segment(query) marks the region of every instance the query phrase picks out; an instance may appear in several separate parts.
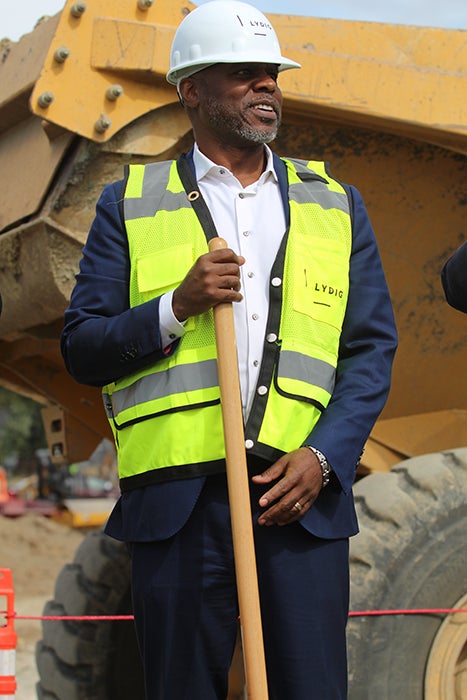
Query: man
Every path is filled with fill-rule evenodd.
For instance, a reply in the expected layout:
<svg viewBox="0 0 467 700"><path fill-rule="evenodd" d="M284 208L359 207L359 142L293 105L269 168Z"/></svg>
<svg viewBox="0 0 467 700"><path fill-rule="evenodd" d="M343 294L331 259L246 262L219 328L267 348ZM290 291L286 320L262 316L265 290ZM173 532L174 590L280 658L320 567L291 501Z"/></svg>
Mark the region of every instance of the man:
<svg viewBox="0 0 467 700"><path fill-rule="evenodd" d="M454 252L444 265L441 276L442 283L446 298L449 304L454 308L467 314L467 240Z"/></svg>
<svg viewBox="0 0 467 700"><path fill-rule="evenodd" d="M396 335L390 301L372 229L358 191L332 179L322 164L279 159L266 145L275 138L281 120L281 94L276 80L280 71L300 66L281 55L276 35L265 16L245 3L217 0L198 7L183 20L173 40L168 81L175 85L194 129L195 149L177 161L130 167L124 182L107 187L100 198L67 314L61 345L68 369L79 382L104 386L104 402L117 442L122 495L109 520L106 533L129 543L132 565L132 591L137 633L144 666L147 699L208 700L226 698L228 670L234 648L238 616L212 310L219 302L233 302L267 671L271 700L333 700L347 697L345 626L348 614L348 538L358 531L351 489L362 448L387 396ZM218 232L230 248L208 252L207 239Z"/></svg>

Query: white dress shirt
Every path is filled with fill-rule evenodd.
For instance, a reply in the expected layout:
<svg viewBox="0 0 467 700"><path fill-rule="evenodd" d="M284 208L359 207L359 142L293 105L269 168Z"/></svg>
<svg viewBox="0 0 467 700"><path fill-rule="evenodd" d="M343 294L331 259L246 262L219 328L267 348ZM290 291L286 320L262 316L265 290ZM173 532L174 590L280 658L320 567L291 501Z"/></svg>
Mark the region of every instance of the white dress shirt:
<svg viewBox="0 0 467 700"><path fill-rule="evenodd" d="M194 153L194 162L199 189L209 209L219 236L225 239L228 245L235 253L244 257L246 262L240 269L242 301L233 304L235 330L243 411L244 417L248 415L259 373L269 305L269 285L270 271L285 231L285 217L276 174L274 170L271 150L266 145L267 162L265 170L257 181L244 188L234 175L227 169L214 163L201 153L195 144ZM175 317L172 310L172 291L160 298L160 326L163 348L185 333L185 328Z"/></svg>

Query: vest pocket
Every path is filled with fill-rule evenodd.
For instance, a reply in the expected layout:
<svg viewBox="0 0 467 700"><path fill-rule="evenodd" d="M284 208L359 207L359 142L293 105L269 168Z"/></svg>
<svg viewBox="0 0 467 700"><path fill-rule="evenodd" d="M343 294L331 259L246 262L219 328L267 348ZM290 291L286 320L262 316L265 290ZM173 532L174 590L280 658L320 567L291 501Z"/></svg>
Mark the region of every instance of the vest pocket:
<svg viewBox="0 0 467 700"><path fill-rule="evenodd" d="M315 238L308 238L306 242L302 242L295 246L293 264L293 295L292 304L294 310L311 318L328 324L340 331L342 327L347 302L349 283L348 277L349 261L345 246L336 241L327 241Z"/></svg>
<svg viewBox="0 0 467 700"><path fill-rule="evenodd" d="M192 244L184 244L139 257L136 262L137 284L139 292L149 300L175 288L184 278L194 262L194 253Z"/></svg>

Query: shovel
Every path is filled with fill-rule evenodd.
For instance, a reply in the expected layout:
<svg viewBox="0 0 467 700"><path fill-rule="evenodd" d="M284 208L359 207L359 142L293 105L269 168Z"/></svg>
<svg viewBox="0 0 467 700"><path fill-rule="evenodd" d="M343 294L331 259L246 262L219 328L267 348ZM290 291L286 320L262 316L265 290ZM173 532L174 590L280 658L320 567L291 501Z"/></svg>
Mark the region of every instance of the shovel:
<svg viewBox="0 0 467 700"><path fill-rule="evenodd" d="M249 492L249 483L245 447L239 378L232 304L228 302L219 304L213 308L215 326L219 380L225 443L227 480L231 518L237 587L240 615L240 620L247 691L249 700L268 700L268 694L256 563ZM209 247L211 251L228 247L223 239L217 237L210 240Z"/></svg>

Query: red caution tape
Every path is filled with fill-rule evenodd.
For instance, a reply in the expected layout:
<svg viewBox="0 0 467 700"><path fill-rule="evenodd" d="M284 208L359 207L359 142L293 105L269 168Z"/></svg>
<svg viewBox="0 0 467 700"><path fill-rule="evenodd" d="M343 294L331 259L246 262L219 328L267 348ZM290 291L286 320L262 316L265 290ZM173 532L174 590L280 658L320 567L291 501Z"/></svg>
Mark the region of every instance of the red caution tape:
<svg viewBox="0 0 467 700"><path fill-rule="evenodd" d="M349 617L363 616L392 615L433 615L459 613L467 613L467 609L459 608L437 608L433 609L415 609L373 610L349 612Z"/></svg>
<svg viewBox="0 0 467 700"><path fill-rule="evenodd" d="M4 614L5 618L13 618L17 620L50 621L62 621L66 620L79 621L125 621L134 619L134 615L83 615L79 616L65 615L29 616L21 616L14 612L10 613L5 611L0 611L0 614ZM349 612L349 617L353 617L395 615L433 615L448 614L467 613L467 608L423 608L421 609L402 609L354 611Z"/></svg>
<svg viewBox="0 0 467 700"><path fill-rule="evenodd" d="M126 620L134 620L134 615L82 615L80 616L64 615L29 616L21 616L15 613L10 617L14 617L17 620L27 620L50 621L58 620L89 621L103 621Z"/></svg>

